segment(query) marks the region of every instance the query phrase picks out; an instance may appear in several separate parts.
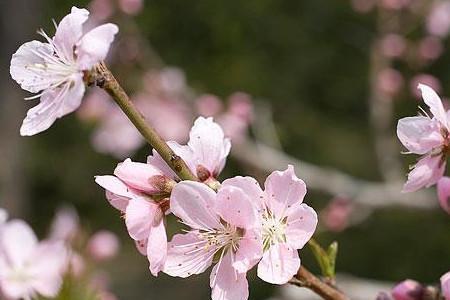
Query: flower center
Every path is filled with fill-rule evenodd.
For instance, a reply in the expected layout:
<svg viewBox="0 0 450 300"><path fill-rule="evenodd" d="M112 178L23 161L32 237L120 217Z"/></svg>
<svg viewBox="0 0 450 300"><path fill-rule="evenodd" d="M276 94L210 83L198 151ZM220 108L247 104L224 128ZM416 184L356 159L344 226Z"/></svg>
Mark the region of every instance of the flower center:
<svg viewBox="0 0 450 300"><path fill-rule="evenodd" d="M266 212L263 216L263 221L262 225L263 229L262 233L263 235L263 245L265 251L272 245L286 241L285 231L287 226L286 219L281 219L281 220L277 218L271 214Z"/></svg>
<svg viewBox="0 0 450 300"><path fill-rule="evenodd" d="M200 231L200 238L205 241L204 248L207 251L212 248L215 248L215 252L218 257L213 257L218 260L225 253L230 250L234 252L238 250L239 246L239 242L243 235L243 230L234 226L225 223L221 229L217 229L209 231Z"/></svg>

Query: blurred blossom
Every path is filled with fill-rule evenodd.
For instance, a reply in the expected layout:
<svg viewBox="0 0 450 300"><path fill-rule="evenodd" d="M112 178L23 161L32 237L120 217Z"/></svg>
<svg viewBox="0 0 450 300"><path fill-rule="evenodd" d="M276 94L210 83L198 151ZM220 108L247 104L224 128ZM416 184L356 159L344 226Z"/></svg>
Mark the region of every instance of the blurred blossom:
<svg viewBox="0 0 450 300"><path fill-rule="evenodd" d="M253 105L251 97L247 94L242 92L236 92L231 95L228 100L229 104L229 112L234 115L240 118L249 123L253 120Z"/></svg>
<svg viewBox="0 0 450 300"><path fill-rule="evenodd" d="M384 292L380 292L380 294L379 292L376 298L376 300L392 300L392 298L388 293Z"/></svg>
<svg viewBox="0 0 450 300"><path fill-rule="evenodd" d="M429 33L436 36L441 37L445 37L449 33L450 27L450 1L435 1L427 18L426 23L426 27Z"/></svg>
<svg viewBox="0 0 450 300"><path fill-rule="evenodd" d="M442 294L445 299L446 300L450 300L450 272L445 273L440 279L441 285L441 290Z"/></svg>
<svg viewBox="0 0 450 300"><path fill-rule="evenodd" d="M141 50L141 46L138 40L136 37L130 36L126 36L120 41L120 45L115 49L117 51L117 55L120 62L120 63L125 64L132 62L139 59L142 53Z"/></svg>
<svg viewBox="0 0 450 300"><path fill-rule="evenodd" d="M343 197L334 197L324 209L321 213L322 220L324 224L330 231L339 232L344 230L348 227L349 223L349 219L354 209L352 201L350 199Z"/></svg>
<svg viewBox="0 0 450 300"><path fill-rule="evenodd" d="M381 70L378 75L377 82L378 89L382 91L384 93L391 96L397 94L401 89L404 83L404 80L402 74L398 71L394 69L390 68L386 68L386 69Z"/></svg>
<svg viewBox="0 0 450 300"><path fill-rule="evenodd" d="M380 44L381 51L385 57L397 58L402 56L405 52L407 45L407 43L404 37L398 34L391 33L386 35L381 39Z"/></svg>
<svg viewBox="0 0 450 300"><path fill-rule="evenodd" d="M111 17L114 13L114 6L112 2L112 0L92 0L89 5L89 9L91 13L91 15L96 21L101 22L102 22Z"/></svg>
<svg viewBox="0 0 450 300"><path fill-rule="evenodd" d="M376 3L376 0L351 0L351 3L353 10L359 13L366 13L372 10L374 7Z"/></svg>
<svg viewBox="0 0 450 300"><path fill-rule="evenodd" d="M131 15L135 15L141 12L143 8L144 1L142 0L118 0L118 4L120 9L125 13Z"/></svg>
<svg viewBox="0 0 450 300"><path fill-rule="evenodd" d="M442 91L442 87L440 82L435 76L428 74L423 73L415 76L411 79L410 84L410 90L413 95L418 99L422 99L422 94L420 90L416 87L421 83L429 86L433 89L438 93Z"/></svg>
<svg viewBox="0 0 450 300"><path fill-rule="evenodd" d="M8 214L5 209L0 208L0 225L4 224L8 218Z"/></svg>
<svg viewBox="0 0 450 300"><path fill-rule="evenodd" d="M418 48L418 54L422 59L427 60L434 60L440 57L444 50L441 40L435 37L429 36L424 38L420 41Z"/></svg>
<svg viewBox="0 0 450 300"><path fill-rule="evenodd" d="M71 255L70 256L70 263L69 261L70 270L71 274L77 278L82 276L86 269L86 267L84 259L79 254L72 251Z"/></svg>
<svg viewBox="0 0 450 300"><path fill-rule="evenodd" d="M78 110L77 115L81 120L86 121L96 121L103 117L107 117L108 111L115 105L109 95L103 90L99 88L93 88L88 94L85 98L82 104Z"/></svg>
<svg viewBox="0 0 450 300"><path fill-rule="evenodd" d="M76 211L73 207L66 206L59 209L56 213L51 225L49 236L50 240L58 240L69 241L74 238L77 233L79 229L79 217Z"/></svg>
<svg viewBox="0 0 450 300"><path fill-rule="evenodd" d="M120 245L119 241L116 235L109 231L103 230L94 234L90 239L87 246L87 251L94 259L98 261L102 261L110 259L114 257L118 254Z"/></svg>
<svg viewBox="0 0 450 300"><path fill-rule="evenodd" d="M413 1L409 0L379 0L379 4L382 8L387 9L393 10L397 10L405 8L411 5Z"/></svg>
<svg viewBox="0 0 450 300"><path fill-rule="evenodd" d="M437 189L438 197L441 208L445 211L450 214L450 186L450 178L448 177L443 177L438 181L437 185Z"/></svg>
<svg viewBox="0 0 450 300"><path fill-rule="evenodd" d="M208 94L207 94L200 96L196 101L196 108L199 115L207 117L211 117L216 116L223 111L224 107L222 102L219 98L214 95Z"/></svg>
<svg viewBox="0 0 450 300"><path fill-rule="evenodd" d="M187 88L185 76L183 71L178 68L174 67L166 67L160 70L151 70L147 72L144 76L144 86L146 90L149 94L155 95L161 97L182 97L184 93L186 93Z"/></svg>
<svg viewBox="0 0 450 300"><path fill-rule="evenodd" d="M423 293L424 289L422 285L416 281L408 279L406 280L401 282L395 286L392 290L392 295L395 300L421 300L422 298Z"/></svg>

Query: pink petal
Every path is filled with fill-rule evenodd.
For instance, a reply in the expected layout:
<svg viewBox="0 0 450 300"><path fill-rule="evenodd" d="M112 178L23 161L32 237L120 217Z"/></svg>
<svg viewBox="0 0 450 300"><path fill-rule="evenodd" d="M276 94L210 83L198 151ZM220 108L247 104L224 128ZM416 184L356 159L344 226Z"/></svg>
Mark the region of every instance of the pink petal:
<svg viewBox="0 0 450 300"><path fill-rule="evenodd" d="M318 221L317 213L310 207L303 203L292 206L289 210L287 221L286 236L287 243L295 249L301 249L310 239L314 233L316 229Z"/></svg>
<svg viewBox="0 0 450 300"><path fill-rule="evenodd" d="M207 230L213 228L222 228L218 216L213 209L216 207L216 196L215 192L204 184L198 182L188 181L182 181L173 188L170 200L170 205L172 213L178 217L187 225L195 229L200 229Z"/></svg>
<svg viewBox="0 0 450 300"><path fill-rule="evenodd" d="M445 273L440 279L441 283L441 287L442 293L445 298L445 300L450 300L450 272Z"/></svg>
<svg viewBox="0 0 450 300"><path fill-rule="evenodd" d="M261 235L261 229L259 228L257 229L246 230L244 237L240 240L238 249L235 256L233 266L239 273L245 273L258 263L261 258L263 254L263 247Z"/></svg>
<svg viewBox="0 0 450 300"><path fill-rule="evenodd" d="M13 220L1 226L2 227L0 233L0 252L5 256L12 266L18 267L22 267L32 255L38 243L37 239L32 229L24 222L20 220Z"/></svg>
<svg viewBox="0 0 450 300"><path fill-rule="evenodd" d="M125 161L119 164L114 171L114 175L115 175L129 186L133 188L150 194L159 193L161 192L160 188L154 186L150 183L150 179L154 176L159 176L163 174L160 170L149 164L134 162L131 161L131 159L126 159Z"/></svg>
<svg viewBox="0 0 450 300"><path fill-rule="evenodd" d="M293 166L289 165L286 171L273 171L267 178L265 184L265 192L267 196L267 206L276 216L281 217L284 212L292 205L302 203L303 199L306 194L306 186L304 182L295 175Z"/></svg>
<svg viewBox="0 0 450 300"><path fill-rule="evenodd" d="M258 182L252 177L247 177L237 176L223 181L222 186L223 187L231 186L239 188L251 199L252 203L256 206L258 210L262 210L264 206L265 200L265 194L262 190Z"/></svg>
<svg viewBox="0 0 450 300"><path fill-rule="evenodd" d="M434 116L442 125L448 129L449 129L449 127L447 119L447 115L441 100L439 96L437 94L432 88L427 85L423 84L419 84L417 88L421 91L424 102L430 107L430 111Z"/></svg>
<svg viewBox="0 0 450 300"><path fill-rule="evenodd" d="M422 299L424 288L420 283L414 280L408 279L399 283L392 289L391 293L394 299L397 300L411 300Z"/></svg>
<svg viewBox="0 0 450 300"><path fill-rule="evenodd" d="M130 199L128 206L126 207L125 218L126 225L130 236L135 240L142 240L148 237L150 233L150 229L153 223L153 222L161 220L163 216L162 212L157 204L144 197L137 198Z"/></svg>
<svg viewBox="0 0 450 300"><path fill-rule="evenodd" d="M140 253L145 256L147 256L148 239L142 239L144 240L135 241L136 247L139 252Z"/></svg>
<svg viewBox="0 0 450 300"><path fill-rule="evenodd" d="M23 89L33 93L36 93L50 87L49 76L51 76L45 68L29 68L30 66L37 65L43 65L46 63L41 56L36 55L36 53L42 53L45 55L53 55L53 49L49 44L37 41L33 41L23 44L13 55L11 61L10 72L11 76Z"/></svg>
<svg viewBox="0 0 450 300"><path fill-rule="evenodd" d="M162 217L161 220L155 224L152 225L148 239L147 253L148 259L150 263L150 270L153 275L157 276L159 272L163 270L166 261L167 255L167 251L168 247L166 231Z"/></svg>
<svg viewBox="0 0 450 300"><path fill-rule="evenodd" d="M58 50L58 54L62 56L67 61L73 61L74 59L73 49L82 36L83 34L83 24L88 20L89 12L85 9L79 9L75 7L72 7L71 13L67 15L62 19L57 28L53 41Z"/></svg>
<svg viewBox="0 0 450 300"><path fill-rule="evenodd" d="M260 220L257 208L252 203L250 199L244 191L239 188L228 185L220 188L217 194L216 210L220 215L223 220L232 225L242 228L247 228L256 227Z"/></svg>
<svg viewBox="0 0 450 300"><path fill-rule="evenodd" d="M192 231L186 234L176 234L169 243L166 262L164 267L163 272L171 276L186 278L194 274L199 274L203 272L211 265L215 251L215 247L207 247L206 242L199 237L200 233L197 231Z"/></svg>
<svg viewBox="0 0 450 300"><path fill-rule="evenodd" d="M98 262L109 260L113 258L118 254L120 247L120 243L118 237L112 232L105 230L100 230L91 236L88 242L87 247L87 251L94 260Z"/></svg>
<svg viewBox="0 0 450 300"><path fill-rule="evenodd" d="M211 273L210 280L210 285L212 289L212 294L211 296L212 300L247 300L249 295L248 287L248 283L246 277L246 273L238 273L232 266L232 255L229 251L222 259L220 262L215 265Z"/></svg>
<svg viewBox="0 0 450 300"><path fill-rule="evenodd" d="M297 272L300 267L300 259L296 250L286 244L277 243L277 244L271 246L269 250L265 252L262 259L258 265L257 273L259 278L267 282L274 284L284 284L288 282Z"/></svg>
<svg viewBox="0 0 450 300"><path fill-rule="evenodd" d="M417 154L424 154L439 146L443 143L443 138L440 132L440 130L435 121L427 117L417 116L419 117L410 117L399 119L397 127L397 136L404 146L411 152Z"/></svg>
<svg viewBox="0 0 450 300"><path fill-rule="evenodd" d="M73 111L80 105L85 89L82 79L82 74L75 74L73 77L73 81L67 83L60 87L50 90L46 90L42 95L39 104L28 111L20 129L20 134L23 136L30 136L41 132L49 128L53 124L55 120Z"/></svg>
<svg viewBox="0 0 450 300"><path fill-rule="evenodd" d="M114 40L114 36L118 33L118 28L116 25L108 23L97 27L93 29L83 36L77 45L76 50L78 67L82 70L89 70L96 64L104 60L108 54L111 44Z"/></svg>
<svg viewBox="0 0 450 300"><path fill-rule="evenodd" d="M199 117L196 120L190 132L190 139L188 143L194 154L196 159L196 165L200 165L206 168L215 176L220 173L224 166L231 147L230 140L224 137L224 134L222 128L210 118Z"/></svg>
<svg viewBox="0 0 450 300"><path fill-rule="evenodd" d="M442 177L437 183L437 190L439 202L443 210L450 214L450 203L449 199L450 195L450 178L448 177Z"/></svg>
<svg viewBox="0 0 450 300"><path fill-rule="evenodd" d="M108 175L104 176L95 176L95 182L105 189L107 190L106 196L111 205L124 213L130 199L139 196L139 193L135 192L124 183L120 180L113 176Z"/></svg>
<svg viewBox="0 0 450 300"><path fill-rule="evenodd" d="M402 192L413 192L425 187L427 188L437 183L438 180L443 176L445 169L446 163L442 161L442 157L438 155L434 156L429 155L425 157L421 158L414 168L408 175L408 179L403 188Z"/></svg>

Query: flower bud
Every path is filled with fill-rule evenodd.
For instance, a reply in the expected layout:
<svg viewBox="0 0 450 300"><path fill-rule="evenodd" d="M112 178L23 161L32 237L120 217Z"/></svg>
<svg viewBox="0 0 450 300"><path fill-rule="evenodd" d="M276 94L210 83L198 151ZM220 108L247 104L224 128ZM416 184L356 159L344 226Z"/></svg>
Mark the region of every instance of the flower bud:
<svg viewBox="0 0 450 300"><path fill-rule="evenodd" d="M392 290L392 295L395 300L420 300L422 299L423 291L423 286L419 283L418 282L413 280L408 279L401 282L395 286Z"/></svg>
<svg viewBox="0 0 450 300"><path fill-rule="evenodd" d="M90 239L87 246L87 251L95 260L100 261L104 261L112 258L117 255L120 245L117 236L111 232L103 230L94 234Z"/></svg>

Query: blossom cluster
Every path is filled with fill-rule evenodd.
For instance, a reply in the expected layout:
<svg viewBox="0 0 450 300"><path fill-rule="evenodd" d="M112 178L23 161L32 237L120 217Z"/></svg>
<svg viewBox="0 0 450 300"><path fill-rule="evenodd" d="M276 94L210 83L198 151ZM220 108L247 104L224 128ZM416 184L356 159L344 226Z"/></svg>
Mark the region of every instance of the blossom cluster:
<svg viewBox="0 0 450 300"><path fill-rule="evenodd" d="M257 264L257 274L264 281L275 284L286 284L297 272L300 266L300 260L297 250L302 248L312 236L317 226L317 214L312 208L302 202L306 192L306 184L295 175L292 165L284 171L275 171L267 177L263 190L255 178L236 176L219 183L217 179L225 164L231 145L220 126L210 118L199 117L190 131L188 145L181 145L175 142L168 142L173 151L183 159L200 181L181 181L156 152L149 156L147 163L134 162L128 159L118 165L113 175L97 176L95 181L106 190L106 197L112 205L123 213L128 231L140 252L148 257L151 272L155 277L161 271L169 275L183 278L204 272L214 264L210 278L213 299L244 300L248 298L248 287L246 273ZM183 233L175 234L169 242L165 228L165 218L170 214L174 215L186 227Z"/></svg>

